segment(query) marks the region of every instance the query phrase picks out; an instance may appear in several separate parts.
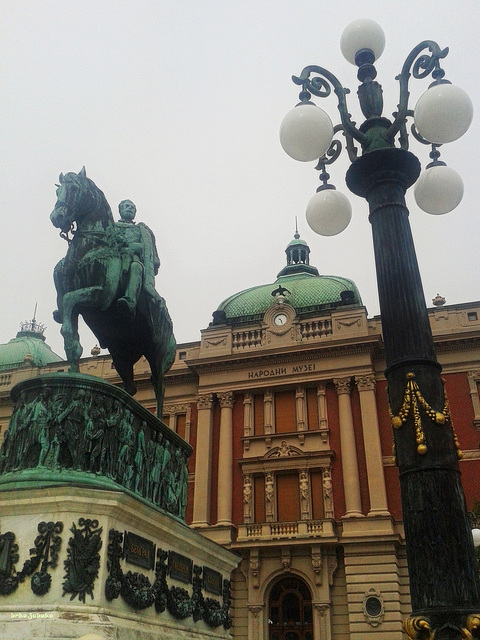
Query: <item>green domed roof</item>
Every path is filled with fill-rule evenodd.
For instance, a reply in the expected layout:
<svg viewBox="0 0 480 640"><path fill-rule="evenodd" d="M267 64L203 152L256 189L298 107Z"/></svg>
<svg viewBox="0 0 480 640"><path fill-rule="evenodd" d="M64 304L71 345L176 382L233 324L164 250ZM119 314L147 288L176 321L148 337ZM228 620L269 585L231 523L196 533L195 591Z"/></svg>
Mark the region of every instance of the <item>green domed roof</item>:
<svg viewBox="0 0 480 640"><path fill-rule="evenodd" d="M11 339L8 343L0 345L0 371L16 368L28 363L34 366L43 366L50 363L58 362L62 362L62 358L53 352L49 346L45 343L45 338L43 335L44 327L34 321L26 323L22 323L22 330L18 332L15 338Z"/></svg>
<svg viewBox="0 0 480 640"><path fill-rule="evenodd" d="M231 296L222 302L214 314L214 325L221 322L234 323L257 321L262 319L267 309L277 303L279 294L284 296L287 303L294 307L298 315L303 315L327 310L348 304L362 304L359 292L353 280L337 276L319 275L318 270L309 264L309 256L310 250L306 242L296 233L293 241L286 248L287 264L279 273L275 282L246 289Z"/></svg>

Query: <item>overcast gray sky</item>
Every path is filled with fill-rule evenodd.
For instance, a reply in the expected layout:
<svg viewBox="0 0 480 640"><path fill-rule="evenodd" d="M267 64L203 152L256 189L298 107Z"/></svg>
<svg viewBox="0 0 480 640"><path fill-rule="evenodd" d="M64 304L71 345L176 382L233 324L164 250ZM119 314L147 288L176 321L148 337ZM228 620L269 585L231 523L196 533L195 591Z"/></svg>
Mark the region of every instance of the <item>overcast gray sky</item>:
<svg viewBox="0 0 480 640"><path fill-rule="evenodd" d="M442 158L463 176L466 196L458 209L444 216L427 216L411 202L411 219L428 305L438 291L450 303L479 300L479 219L480 183L477 157L480 146L478 3L473 0L403 0L322 2L301 0L2 0L0 53L0 201L2 213L0 269L0 344L15 336L21 320L30 319L38 301L37 319L47 325L47 342L63 356L60 330L50 317L56 303L51 271L68 248L50 222L59 172L79 171L84 164L88 175L104 192L116 217L118 202L128 197L138 205L137 220L146 222L155 233L162 264L156 282L158 291L167 299L178 342L197 340L220 302L235 291L273 281L285 262L284 248L293 236L295 215L299 217L299 232L311 247L311 262L323 273L350 277L357 283L370 316L379 312L367 203L348 193L344 183L347 157L331 166L331 181L352 199L353 221L344 233L330 239L314 235L305 222L305 205L318 186L314 163L297 163L283 152L277 136L283 115L298 102L298 87L289 79L311 63L327 67L350 89L349 108L357 122L361 122L356 95L356 71L340 54L339 41L344 26L360 16L376 19L386 32L386 48L377 65L388 117L399 101L396 78L409 51L423 39L433 39L451 51L443 64L448 78L469 92L477 113L470 131L460 140L443 148ZM429 81L411 81L412 107ZM83 354L88 355L96 340L82 329ZM337 122L335 97L319 101ZM411 144L424 166L428 160L428 148Z"/></svg>

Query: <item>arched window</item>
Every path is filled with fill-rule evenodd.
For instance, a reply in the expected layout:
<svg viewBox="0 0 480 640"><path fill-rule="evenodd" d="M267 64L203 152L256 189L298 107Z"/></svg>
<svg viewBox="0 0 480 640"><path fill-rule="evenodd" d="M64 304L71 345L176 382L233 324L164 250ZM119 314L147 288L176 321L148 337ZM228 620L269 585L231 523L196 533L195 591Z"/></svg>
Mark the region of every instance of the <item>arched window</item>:
<svg viewBox="0 0 480 640"><path fill-rule="evenodd" d="M311 593L305 582L298 577L288 576L275 584L270 594L268 623L269 627L269 640L313 640L313 627Z"/></svg>

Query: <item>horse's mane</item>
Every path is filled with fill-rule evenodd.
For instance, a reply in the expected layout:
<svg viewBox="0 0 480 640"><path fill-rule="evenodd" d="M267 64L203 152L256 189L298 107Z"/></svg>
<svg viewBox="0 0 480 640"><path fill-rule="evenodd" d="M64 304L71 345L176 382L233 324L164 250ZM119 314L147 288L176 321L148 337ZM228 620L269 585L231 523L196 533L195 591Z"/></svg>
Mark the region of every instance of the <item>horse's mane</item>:
<svg viewBox="0 0 480 640"><path fill-rule="evenodd" d="M69 172L62 176L62 181L73 184L90 198L92 199L91 205L93 210L97 212L102 217L102 221L109 225L114 224L113 215L110 206L103 192L96 185L92 180L85 175L78 174L74 172Z"/></svg>

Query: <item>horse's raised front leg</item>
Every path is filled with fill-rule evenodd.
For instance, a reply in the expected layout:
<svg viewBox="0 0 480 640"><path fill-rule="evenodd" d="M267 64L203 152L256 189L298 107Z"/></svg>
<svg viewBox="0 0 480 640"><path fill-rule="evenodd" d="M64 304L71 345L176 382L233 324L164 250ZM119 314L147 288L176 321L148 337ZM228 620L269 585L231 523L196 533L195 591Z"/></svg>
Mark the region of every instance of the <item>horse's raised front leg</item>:
<svg viewBox="0 0 480 640"><path fill-rule="evenodd" d="M78 322L79 308L82 306L95 307L99 307L103 292L103 288L99 286L95 286L69 292L64 295L62 300L63 318L61 333L64 339L64 347L67 358L70 365L70 372L79 372L79 361L83 351L80 341L78 330Z"/></svg>

